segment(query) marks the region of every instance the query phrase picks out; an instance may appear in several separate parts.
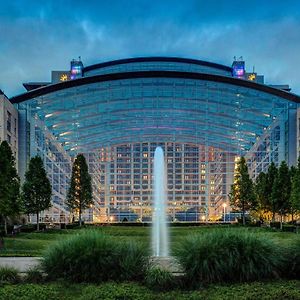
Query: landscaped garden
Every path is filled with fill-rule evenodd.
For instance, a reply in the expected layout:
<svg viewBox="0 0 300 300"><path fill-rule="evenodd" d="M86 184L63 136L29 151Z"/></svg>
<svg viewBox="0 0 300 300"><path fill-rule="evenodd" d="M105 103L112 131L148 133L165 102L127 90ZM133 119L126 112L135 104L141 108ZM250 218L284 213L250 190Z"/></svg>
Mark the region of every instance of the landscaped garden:
<svg viewBox="0 0 300 300"><path fill-rule="evenodd" d="M104 226L88 228L59 230L50 230L43 232L20 233L4 239L4 249L0 250L0 255L22 255L43 256L43 262L39 269L31 270L23 279L13 270L0 270L0 299L170 299L300 299L300 283L298 279L300 274L300 238L294 233L276 231L265 228L242 228L234 225L224 228L220 226L184 227L170 227L171 253L180 263L183 268L183 273L176 276L166 270L149 265L151 227Z"/></svg>

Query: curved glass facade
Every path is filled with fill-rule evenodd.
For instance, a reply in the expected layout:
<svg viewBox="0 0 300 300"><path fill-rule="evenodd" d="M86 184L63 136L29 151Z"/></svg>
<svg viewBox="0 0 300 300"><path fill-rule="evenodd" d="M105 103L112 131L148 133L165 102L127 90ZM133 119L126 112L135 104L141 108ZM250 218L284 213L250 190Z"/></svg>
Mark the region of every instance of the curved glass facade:
<svg viewBox="0 0 300 300"><path fill-rule="evenodd" d="M157 71L161 70L162 71L175 71L188 72L203 73L219 75L226 76L231 76L231 71L209 66L204 65L200 65L184 62L170 62L153 61L149 62L132 62L124 64L119 64L108 66L104 66L97 68L91 70L85 71L85 76L90 76L107 74L116 73L126 72L145 71L149 71L153 70Z"/></svg>
<svg viewBox="0 0 300 300"><path fill-rule="evenodd" d="M237 158L242 155L247 157L251 173L253 177L267 168L271 161L278 163L284 159L291 164L296 162L297 120L297 103L287 99L289 94L263 90L254 84L248 86L237 78L225 83L221 76L212 77L185 78L183 74L176 74L177 71L205 73L209 71L215 75L214 71L206 67L182 63L152 62L139 62L110 66L90 71L86 76L99 75L91 82L79 80L64 88L54 89L61 84L54 86L53 90L18 101L19 110L24 112L27 122L27 133L21 142L30 141L30 155L41 154L47 165L47 170L55 191L53 201L56 205L51 212L45 212L44 217L56 222L68 219L68 211L64 204L70 174L72 157L81 152L86 155L93 180L95 206L86 212L86 220L94 221L151 220L152 186L152 163L155 146L163 147L166 158L168 182L169 220L198 221L218 217L222 211L222 204L227 201ZM142 73L123 79L102 78L99 74L134 71L154 71L176 71L165 77L160 74L147 76Z"/></svg>

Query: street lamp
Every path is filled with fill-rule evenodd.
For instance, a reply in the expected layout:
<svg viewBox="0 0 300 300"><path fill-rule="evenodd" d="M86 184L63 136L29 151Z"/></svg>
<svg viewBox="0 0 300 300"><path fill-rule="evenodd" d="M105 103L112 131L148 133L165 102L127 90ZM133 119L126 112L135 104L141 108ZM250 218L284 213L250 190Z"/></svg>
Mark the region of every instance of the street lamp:
<svg viewBox="0 0 300 300"><path fill-rule="evenodd" d="M225 217L227 204L225 203L223 203L223 221L225 224Z"/></svg>
<svg viewBox="0 0 300 300"><path fill-rule="evenodd" d="M140 208L140 217L142 223L143 221L143 203L141 202L139 202Z"/></svg>

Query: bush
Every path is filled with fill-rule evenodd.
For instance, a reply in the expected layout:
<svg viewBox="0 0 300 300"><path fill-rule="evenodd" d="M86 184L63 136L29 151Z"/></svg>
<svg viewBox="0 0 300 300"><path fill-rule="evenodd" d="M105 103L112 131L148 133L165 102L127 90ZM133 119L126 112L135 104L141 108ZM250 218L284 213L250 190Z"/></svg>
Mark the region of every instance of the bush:
<svg viewBox="0 0 300 300"><path fill-rule="evenodd" d="M296 232L296 226L294 225L283 225L282 230L284 232Z"/></svg>
<svg viewBox="0 0 300 300"><path fill-rule="evenodd" d="M178 249L176 254L180 262L186 273L187 281L193 285L201 283L228 282L239 282L250 281L273 277L277 275L282 262L280 251L271 240L265 239L264 236L260 236L245 231L239 230L232 231L228 230L215 230L196 236L190 236L184 239Z"/></svg>
<svg viewBox="0 0 300 300"><path fill-rule="evenodd" d="M146 274L145 281L147 287L153 290L160 291L166 291L171 289L176 286L175 285L175 279L174 277L169 271L162 269L158 267L153 267L148 269Z"/></svg>
<svg viewBox="0 0 300 300"><path fill-rule="evenodd" d="M10 267L0 267L0 284L9 283L13 284L21 281L20 278L19 274L17 269Z"/></svg>
<svg viewBox="0 0 300 300"><path fill-rule="evenodd" d="M23 225L20 229L20 232L28 233L32 232L37 231L37 225L35 224L25 224L27 225ZM46 230L46 224L42 223L40 223L39 226L40 231L42 231Z"/></svg>
<svg viewBox="0 0 300 300"><path fill-rule="evenodd" d="M117 241L112 238L95 231L89 231L73 236L65 241L60 241L49 248L45 255L42 263L44 271L47 273L50 279L64 278L73 282L99 282L111 280L143 280L148 260L143 247L140 244Z"/></svg>
<svg viewBox="0 0 300 300"><path fill-rule="evenodd" d="M284 253L284 259L285 257L284 263L282 267L285 277L299 279L300 277L300 239L298 236L296 239L291 242L293 243L284 246L283 244L282 248Z"/></svg>
<svg viewBox="0 0 300 300"><path fill-rule="evenodd" d="M280 222L270 222L270 227L273 228L280 229Z"/></svg>
<svg viewBox="0 0 300 300"><path fill-rule="evenodd" d="M25 281L28 283L41 283L45 280L44 279L43 275L41 271L38 267L34 267L36 268L29 269L25 277Z"/></svg>

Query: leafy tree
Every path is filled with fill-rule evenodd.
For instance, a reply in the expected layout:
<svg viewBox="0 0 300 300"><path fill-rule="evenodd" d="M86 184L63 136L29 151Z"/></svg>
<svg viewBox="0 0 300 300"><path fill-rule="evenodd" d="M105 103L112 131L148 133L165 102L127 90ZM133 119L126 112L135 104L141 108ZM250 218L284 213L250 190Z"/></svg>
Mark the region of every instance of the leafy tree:
<svg viewBox="0 0 300 300"><path fill-rule="evenodd" d="M51 185L46 173L41 157L37 156L31 158L27 172L25 174L25 181L22 188L22 198L24 207L26 213L31 214L36 214L37 220L37 229L39 232L39 213L51 207L51 193L52 195Z"/></svg>
<svg viewBox="0 0 300 300"><path fill-rule="evenodd" d="M254 187L252 180L249 175L247 166L245 158L242 156L237 165L237 169L234 178L234 182L231 187L231 191L229 195L231 205L241 210L242 211L243 225L245 225L245 212L248 210L257 208L256 196L255 198Z"/></svg>
<svg viewBox="0 0 300 300"><path fill-rule="evenodd" d="M273 161L270 165L266 174L266 187L265 194L266 198L265 199L265 203L266 209L270 210L272 213L272 221L276 220L275 219L275 215L276 211L275 203L273 202L272 193L275 180L277 176L278 170L274 162Z"/></svg>
<svg viewBox="0 0 300 300"><path fill-rule="evenodd" d="M280 165L279 170L278 168L278 173L275 179L272 191L272 201L276 212L280 214L280 227L282 230L282 217L288 213L290 209L290 203L291 183L289 169L285 161L283 161Z"/></svg>
<svg viewBox="0 0 300 300"><path fill-rule="evenodd" d="M267 174L263 172L261 172L257 177L255 183L255 192L257 201L257 205L259 216L260 219L263 220L269 208L268 203L267 184Z"/></svg>
<svg viewBox="0 0 300 300"><path fill-rule="evenodd" d="M293 220L294 213L300 212L300 155L298 159L298 164L295 172L291 177L292 186L291 187L291 198L290 200L291 204L291 208L292 218Z"/></svg>
<svg viewBox="0 0 300 300"><path fill-rule="evenodd" d="M7 235L7 218L12 217L18 215L21 211L21 206L19 194L20 192L20 181L15 165L15 159L12 153L11 149L9 145L6 141L3 141L0 146L0 200L0 215L4 220L4 230Z"/></svg>
<svg viewBox="0 0 300 300"><path fill-rule="evenodd" d="M87 208L93 203L92 190L91 177L88 171L88 167L85 158L83 154L78 154L73 164L72 171L70 186L68 191L67 200L66 202L69 208L74 211L77 211L79 215L79 223L81 227L82 221L82 211Z"/></svg>

